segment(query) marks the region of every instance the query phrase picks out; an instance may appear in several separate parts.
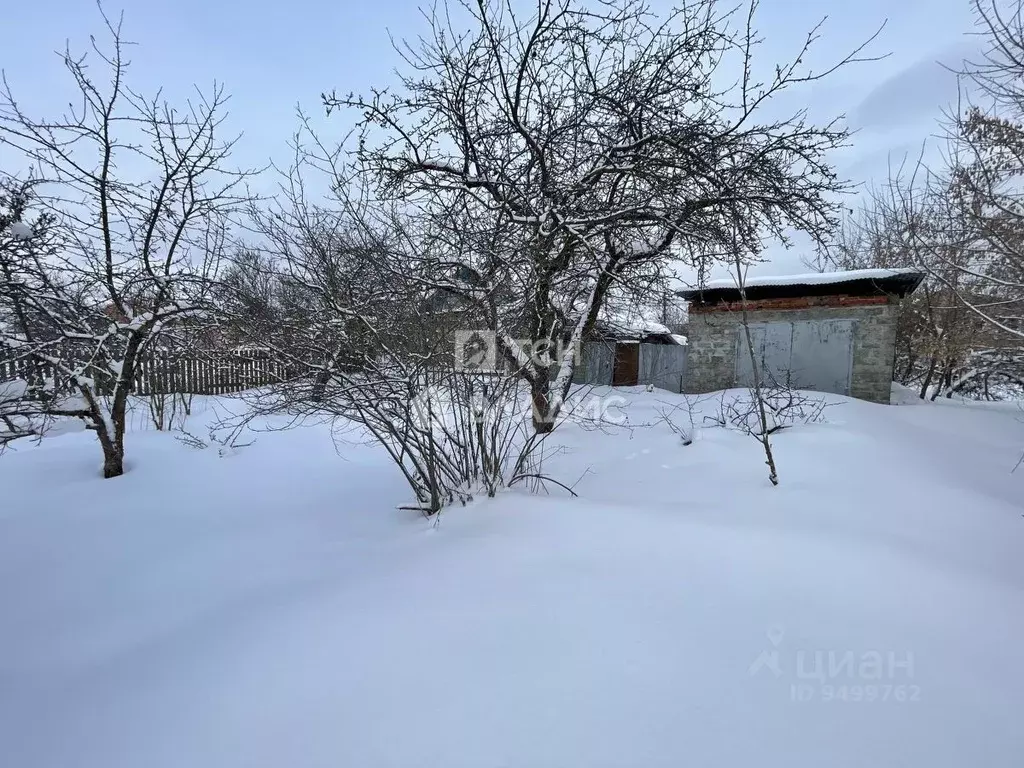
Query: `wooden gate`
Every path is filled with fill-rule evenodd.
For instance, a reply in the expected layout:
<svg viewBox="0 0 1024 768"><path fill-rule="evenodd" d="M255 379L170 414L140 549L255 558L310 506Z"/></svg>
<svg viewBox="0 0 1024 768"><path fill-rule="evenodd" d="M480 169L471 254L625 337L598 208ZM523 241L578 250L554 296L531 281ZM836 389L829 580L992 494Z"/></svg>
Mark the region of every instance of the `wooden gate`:
<svg viewBox="0 0 1024 768"><path fill-rule="evenodd" d="M619 342L615 346L615 354L612 379L612 386L633 386L639 384L639 361L640 343Z"/></svg>

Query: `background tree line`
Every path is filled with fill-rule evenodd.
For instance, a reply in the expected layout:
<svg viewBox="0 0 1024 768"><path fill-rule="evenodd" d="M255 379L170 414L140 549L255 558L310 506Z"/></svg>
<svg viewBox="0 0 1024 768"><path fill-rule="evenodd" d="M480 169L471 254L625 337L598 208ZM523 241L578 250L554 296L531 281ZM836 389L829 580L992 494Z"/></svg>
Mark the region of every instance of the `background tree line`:
<svg viewBox="0 0 1024 768"><path fill-rule="evenodd" d="M768 243L804 233L820 248L830 245L843 217L842 195L853 189L832 167L832 152L851 138L842 120L813 122L804 110L782 111L780 97L866 58L864 45L813 71L807 62L821 35L819 23L787 61L760 62L756 1L740 8L699 0L659 14L639 0L542 0L522 15L498 0L453 0L428 14L429 33L400 49L405 63L396 87L322 96L324 109L356 115L356 131L344 141L325 140L301 115L288 166L259 171L276 176L275 192L257 198L247 190L255 172L232 165L233 136L224 137L224 92L217 90L177 106L132 90L121 23L104 16L108 34L85 57L68 50L62 58L81 100L53 116L27 114L6 82L0 97L0 144L6 149L0 198L0 354L56 370L59 383L37 375L0 391L1 441L40 433L53 418L76 417L97 433L108 478L124 472L124 418L136 367L148 350L257 349L281 362L288 375L256 404L258 410L328 413L361 424L393 454L425 508L433 509L480 485L488 489L542 474L529 458L563 416L577 358L524 352L524 337L544 349L571 348L589 335L607 307L636 306L683 264L703 275L717 263L743 274ZM908 185L850 224L832 257L840 266L932 264L928 296L949 292L920 309L907 307L905 325L941 339L930 346L909 343L900 370L955 389L966 371L949 363L966 330L935 312L950 312L993 335L992 355L1003 355L1020 324L1004 299L1021 284L1012 170L1018 128L1008 112L1013 87L994 68L975 74L1000 99L999 112L967 111L958 134L973 155L946 184ZM493 336L501 374L472 378L461 368L451 332L476 328ZM965 226L953 239L962 252L987 242L985 268L935 238L955 213ZM525 421L511 402L524 394L528 405ZM458 411L474 414L462 423L438 417Z"/></svg>
<svg viewBox="0 0 1024 768"><path fill-rule="evenodd" d="M939 164L906 166L871 194L868 202L845 221L826 259L828 267L843 269L917 266L928 274L923 286L900 306L896 380L915 387L922 398L962 394L992 398L1024 393L1024 86L1024 20L1020 1L973 0L982 51L977 59L964 61L960 74L961 102L948 110L938 123L947 147Z"/></svg>

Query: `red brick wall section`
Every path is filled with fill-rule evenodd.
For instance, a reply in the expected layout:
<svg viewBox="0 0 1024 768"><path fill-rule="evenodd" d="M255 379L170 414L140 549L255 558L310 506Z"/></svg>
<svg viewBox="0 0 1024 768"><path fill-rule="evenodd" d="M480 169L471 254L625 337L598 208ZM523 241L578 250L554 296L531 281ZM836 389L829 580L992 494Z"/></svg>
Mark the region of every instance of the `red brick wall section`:
<svg viewBox="0 0 1024 768"><path fill-rule="evenodd" d="M788 310L805 309L811 307L847 307L885 305L890 302L889 296L839 296L818 296L764 299L746 302L748 311L765 310ZM695 303L690 305L689 312L694 313L725 312L742 311L742 302L736 302L721 302L711 305Z"/></svg>

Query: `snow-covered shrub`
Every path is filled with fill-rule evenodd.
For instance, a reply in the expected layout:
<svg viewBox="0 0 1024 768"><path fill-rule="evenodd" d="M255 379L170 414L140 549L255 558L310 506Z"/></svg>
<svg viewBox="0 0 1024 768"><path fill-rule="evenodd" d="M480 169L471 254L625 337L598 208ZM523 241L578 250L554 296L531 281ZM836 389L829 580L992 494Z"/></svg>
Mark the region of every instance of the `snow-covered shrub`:
<svg viewBox="0 0 1024 768"><path fill-rule="evenodd" d="M749 392L738 393L728 392L722 394L718 413L704 419L720 426L736 430L759 438L799 424L823 423L825 410L829 405L826 399L803 391L775 385L762 388L761 397L764 407L766 430L762 425L756 396Z"/></svg>
<svg viewBox="0 0 1024 768"><path fill-rule="evenodd" d="M173 393L157 392L146 397L145 401L151 422L157 431L182 429L186 418L190 413L193 395L188 393Z"/></svg>
<svg viewBox="0 0 1024 768"><path fill-rule="evenodd" d="M658 413L670 429L680 437L683 446L690 446L697 437L698 431L695 419L695 411L703 399L698 396L683 395L684 401L670 408L659 408Z"/></svg>
<svg viewBox="0 0 1024 768"><path fill-rule="evenodd" d="M532 429L529 395L517 376L486 374L436 366L426 371L395 367L391 377L373 371L358 378L332 379L316 406L344 419L337 423L342 434L353 423L365 428L387 451L402 473L416 497L415 508L432 515L448 504L468 502L477 495L494 496L498 490L526 480L548 482L536 465L545 437Z"/></svg>
<svg viewBox="0 0 1024 768"><path fill-rule="evenodd" d="M24 400L29 388L28 382L22 379L16 379L8 382L0 382L0 449L16 439L39 434L42 426L41 422L25 412L23 405Z"/></svg>

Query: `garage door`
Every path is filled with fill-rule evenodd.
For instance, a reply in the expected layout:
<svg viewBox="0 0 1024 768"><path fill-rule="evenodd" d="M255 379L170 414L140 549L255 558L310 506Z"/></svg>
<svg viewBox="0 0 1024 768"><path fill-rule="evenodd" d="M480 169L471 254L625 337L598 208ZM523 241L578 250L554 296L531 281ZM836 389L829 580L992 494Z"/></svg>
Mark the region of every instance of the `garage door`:
<svg viewBox="0 0 1024 768"><path fill-rule="evenodd" d="M823 320L816 321L783 322L751 324L750 329L763 380L797 388L849 395L852 364L853 336L853 320ZM743 327L737 329L736 381L739 386L751 386L753 382L751 362Z"/></svg>

